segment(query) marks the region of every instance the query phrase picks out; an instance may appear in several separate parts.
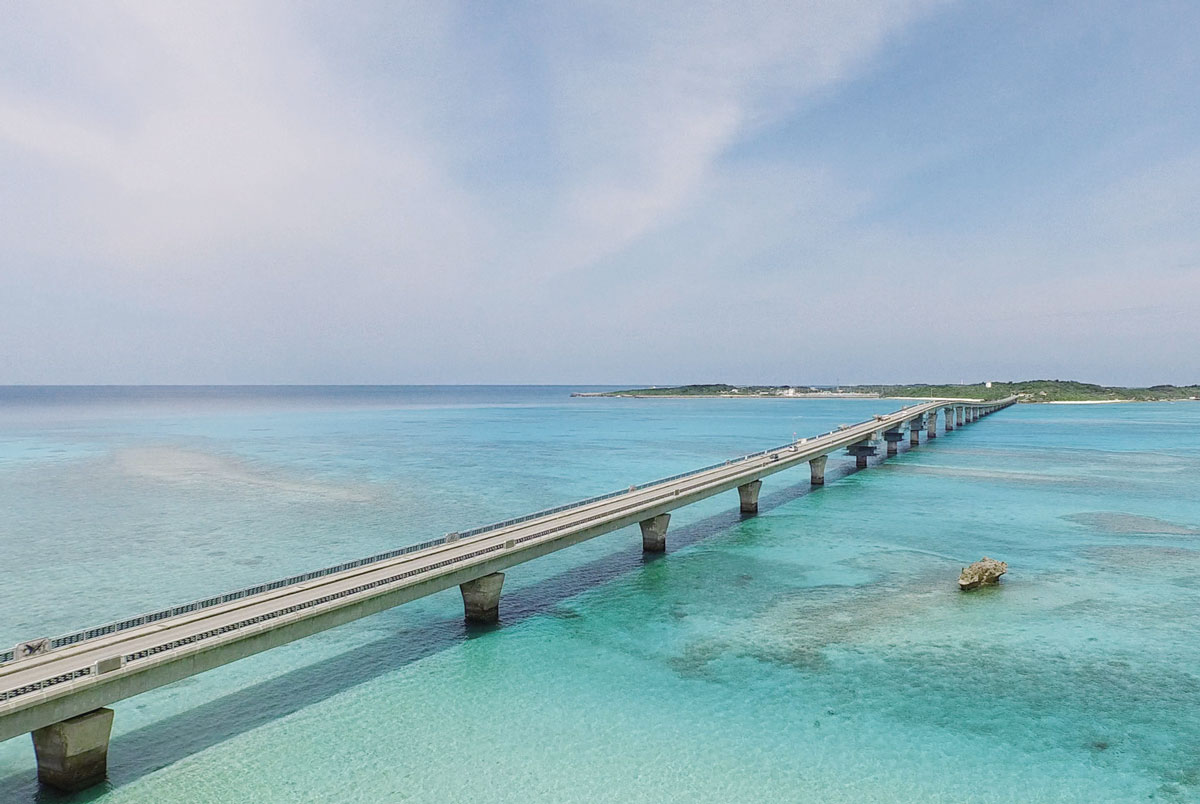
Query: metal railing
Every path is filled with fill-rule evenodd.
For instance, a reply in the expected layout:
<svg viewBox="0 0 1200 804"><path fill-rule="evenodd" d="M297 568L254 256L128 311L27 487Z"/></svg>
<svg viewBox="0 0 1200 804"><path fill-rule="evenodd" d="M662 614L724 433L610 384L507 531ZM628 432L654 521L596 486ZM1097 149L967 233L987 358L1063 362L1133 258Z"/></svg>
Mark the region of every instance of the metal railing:
<svg viewBox="0 0 1200 804"><path fill-rule="evenodd" d="M555 507L541 510L523 516L508 519L351 561L205 598L50 638L51 651L219 605L345 571L377 563L412 553L590 505L636 491L671 482L756 458L768 453L789 447L790 443L782 446L759 451L697 469ZM15 660L15 650L0 653L0 664Z"/></svg>
<svg viewBox="0 0 1200 804"><path fill-rule="evenodd" d="M619 517L636 508L646 508L648 504L678 496L679 491L691 491L706 486L703 482L645 500L615 511L605 511L504 542L366 583L318 598L267 612L216 628L168 641L121 656L121 664L142 660L163 652L188 645L397 582L404 579L505 549L600 519ZM138 621L153 622L173 616L170 612L186 613L224 601L228 602L348 569L352 569L401 555L456 541L459 536L455 540L445 537L336 566L206 599L77 633L101 635L133 627ZM793 448L798 444L859 430L865 425L877 425L880 419L873 419L853 425L844 426L819 436L796 441L648 483L641 486L600 496L477 529L476 534L496 530L513 524L641 490L646 490L682 479ZM0 693L0 702L96 674L96 666L85 666ZM997 409L1013 403L1005 400Z"/></svg>
<svg viewBox="0 0 1200 804"><path fill-rule="evenodd" d="M497 522L359 559L253 586L55 637L49 640L51 651L120 632L334 574L366 566L413 553L590 505L637 491L642 491L788 449L800 443L816 442L823 438L855 430L865 425L877 425L880 421L874 418L851 425L845 425L822 434L791 442L620 490ZM515 543L522 543L608 515L598 515L515 539ZM502 544L410 572L397 578L431 570L448 563L457 563L484 552L500 549ZM15 660L15 650L0 653L0 665ZM0 693L0 701L24 692L13 690ZM72 679L57 677L47 681L53 684ZM70 678L87 672L81 671Z"/></svg>
<svg viewBox="0 0 1200 804"><path fill-rule="evenodd" d="M357 585L352 588L274 610L206 631L171 640L121 656L122 665L145 659L163 652L198 642L293 613L394 583L415 576L505 549L600 519L619 516L626 510L600 512L586 518L548 528L502 543L490 545L474 551L373 581ZM95 674L93 666L86 666L9 690L0 691L0 703L84 677ZM641 491L675 480L736 464L791 447L792 443L754 453L670 478L643 485ZM673 493L659 495L629 508L636 508L677 496ZM245 597L260 593L253 590L279 583L273 582L230 594ZM704 487L704 482L682 489L688 491ZM368 558L355 562L348 562L357 566L372 562ZM601 499L631 493L627 489L617 494L604 495ZM443 539L426 544L430 546L448 543ZM412 546L396 553L413 552L417 546ZM141 618L131 618L112 625L128 623ZM195 604L206 603L217 598L210 598ZM317 572L329 574L329 568Z"/></svg>

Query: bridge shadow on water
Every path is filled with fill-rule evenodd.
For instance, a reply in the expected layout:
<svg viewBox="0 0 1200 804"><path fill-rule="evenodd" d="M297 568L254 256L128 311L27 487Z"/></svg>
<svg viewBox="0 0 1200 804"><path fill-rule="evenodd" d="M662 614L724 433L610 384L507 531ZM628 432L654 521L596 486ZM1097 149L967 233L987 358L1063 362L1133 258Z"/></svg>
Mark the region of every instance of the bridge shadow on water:
<svg viewBox="0 0 1200 804"><path fill-rule="evenodd" d="M468 625L462 618L442 619L401 629L381 639L354 648L352 661L343 653L306 665L115 737L110 744L108 782L74 795L39 786L34 768L0 778L0 803L73 804L92 801L112 789L133 781L226 740L296 712L409 664L474 638L485 636L531 617L547 614L562 602L670 555L645 555L636 539L635 544L532 584L503 594L500 626ZM738 512L735 508L669 531L668 550L676 550L727 532L746 517ZM759 497L760 514L822 489L803 482ZM830 466L826 474L827 482L858 472L851 466ZM120 717L121 702L114 704Z"/></svg>

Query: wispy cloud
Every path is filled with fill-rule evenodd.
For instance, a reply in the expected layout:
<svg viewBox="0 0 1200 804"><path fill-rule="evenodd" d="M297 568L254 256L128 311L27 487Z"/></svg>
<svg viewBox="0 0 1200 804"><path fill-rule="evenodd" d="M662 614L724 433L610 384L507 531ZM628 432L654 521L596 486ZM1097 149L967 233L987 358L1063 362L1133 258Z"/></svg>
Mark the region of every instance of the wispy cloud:
<svg viewBox="0 0 1200 804"><path fill-rule="evenodd" d="M354 4L219 3L45 3L20 6L0 34L0 296L0 381L486 381L734 379L824 380L853 354L866 379L898 379L914 338L973 331L993 365L1004 355L985 347L1007 317L1161 305L1195 288L1195 270L1158 266L1195 264L1196 152L1176 146L1125 170L1107 169L1065 191L1026 192L1019 205L999 206L1031 172L1019 166L991 182L991 208L970 198L940 224L936 216L968 176L1029 131L1029 122L1006 124L997 108L1029 91L1027 65L1001 93L994 68L955 67L949 38L969 35L973 11L933 0L795 3ZM964 109L942 115L938 91L962 105L986 94L989 125ZM756 317L768 333L752 349L740 345ZM959 375L970 365L946 357L934 368ZM1079 146L1111 156L1120 141ZM1145 266L1157 266L1146 282L1126 281ZM1070 108L1087 110L1085 93Z"/></svg>

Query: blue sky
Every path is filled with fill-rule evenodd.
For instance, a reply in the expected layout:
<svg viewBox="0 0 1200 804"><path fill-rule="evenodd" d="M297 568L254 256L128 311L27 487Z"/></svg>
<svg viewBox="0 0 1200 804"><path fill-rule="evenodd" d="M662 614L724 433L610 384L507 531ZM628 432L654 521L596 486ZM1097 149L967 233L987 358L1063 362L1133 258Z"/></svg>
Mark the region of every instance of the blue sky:
<svg viewBox="0 0 1200 804"><path fill-rule="evenodd" d="M921 0L761 3L62 3L0 2L0 383L558 382L580 383L944 381L1060 377L1111 383L1200 382L1200 54L1200 5L1191 2L961 3Z"/></svg>

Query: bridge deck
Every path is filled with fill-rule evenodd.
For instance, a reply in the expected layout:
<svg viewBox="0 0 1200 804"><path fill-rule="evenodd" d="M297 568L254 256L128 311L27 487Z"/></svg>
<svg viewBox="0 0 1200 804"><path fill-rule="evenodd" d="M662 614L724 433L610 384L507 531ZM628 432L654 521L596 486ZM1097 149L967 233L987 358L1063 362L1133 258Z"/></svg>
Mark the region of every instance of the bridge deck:
<svg viewBox="0 0 1200 804"><path fill-rule="evenodd" d="M987 403L936 401L917 404L888 415L691 474L474 534L413 552L134 627L81 640L43 655L0 663L0 741L266 649L459 584L698 501L862 441L938 409L954 406L998 409L1013 400Z"/></svg>

